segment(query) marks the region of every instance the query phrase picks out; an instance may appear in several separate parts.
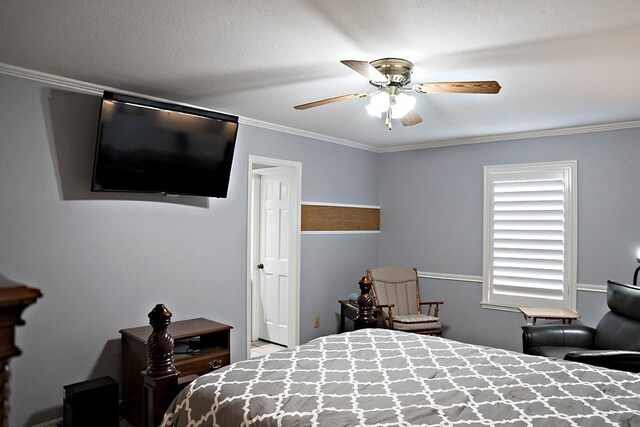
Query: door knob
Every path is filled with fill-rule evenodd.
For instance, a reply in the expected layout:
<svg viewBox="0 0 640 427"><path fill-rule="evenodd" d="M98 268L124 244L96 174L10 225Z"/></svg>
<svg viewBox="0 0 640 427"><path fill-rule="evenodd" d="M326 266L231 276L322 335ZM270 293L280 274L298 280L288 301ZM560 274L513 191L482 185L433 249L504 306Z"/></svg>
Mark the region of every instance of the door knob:
<svg viewBox="0 0 640 427"><path fill-rule="evenodd" d="M264 265L265 264L261 263L257 265L257 268L260 269L264 269Z"/></svg>

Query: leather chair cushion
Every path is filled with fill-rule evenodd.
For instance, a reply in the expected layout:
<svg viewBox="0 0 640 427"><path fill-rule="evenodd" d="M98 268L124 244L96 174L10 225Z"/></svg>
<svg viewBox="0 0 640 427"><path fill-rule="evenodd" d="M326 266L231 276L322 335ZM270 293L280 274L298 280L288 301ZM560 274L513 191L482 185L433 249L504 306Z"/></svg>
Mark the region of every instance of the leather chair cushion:
<svg viewBox="0 0 640 427"><path fill-rule="evenodd" d="M586 351L590 350L586 348L574 347L552 346L539 346L530 348L528 354L541 355L539 356L551 357L557 359L564 359L565 355L570 352L581 351Z"/></svg>
<svg viewBox="0 0 640 427"><path fill-rule="evenodd" d="M523 333L523 351L530 354L529 348L547 346L556 346L564 348L570 347L577 348L593 348L595 329L587 326L581 325L546 324L544 325L528 325L522 327Z"/></svg>
<svg viewBox="0 0 640 427"><path fill-rule="evenodd" d="M589 350L587 351L568 352L564 359L612 369L624 370L629 372L640 373L640 352L617 350Z"/></svg>
<svg viewBox="0 0 640 427"><path fill-rule="evenodd" d="M607 281L607 304L610 310L624 317L640 321L640 310L638 310L640 303L640 287L623 284L612 281Z"/></svg>
<svg viewBox="0 0 640 427"><path fill-rule="evenodd" d="M594 344L594 349L612 349L623 350L640 351L640 320L637 320L622 316L612 311L605 314L596 328Z"/></svg>

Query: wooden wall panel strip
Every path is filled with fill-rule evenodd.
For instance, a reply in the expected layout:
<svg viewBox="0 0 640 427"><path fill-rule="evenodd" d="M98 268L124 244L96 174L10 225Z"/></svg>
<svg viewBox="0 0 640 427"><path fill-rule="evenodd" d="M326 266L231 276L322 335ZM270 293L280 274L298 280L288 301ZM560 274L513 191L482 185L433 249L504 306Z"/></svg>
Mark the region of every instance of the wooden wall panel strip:
<svg viewBox="0 0 640 427"><path fill-rule="evenodd" d="M301 214L302 218L301 225L301 231L380 231L380 208L374 208L353 207L341 206L319 205L307 205L303 204Z"/></svg>

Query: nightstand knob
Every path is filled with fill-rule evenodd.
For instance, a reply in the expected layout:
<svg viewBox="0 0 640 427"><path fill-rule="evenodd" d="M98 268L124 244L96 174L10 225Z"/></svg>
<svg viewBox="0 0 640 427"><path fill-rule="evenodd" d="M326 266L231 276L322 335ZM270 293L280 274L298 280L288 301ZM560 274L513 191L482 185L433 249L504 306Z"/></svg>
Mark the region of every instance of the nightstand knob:
<svg viewBox="0 0 640 427"><path fill-rule="evenodd" d="M221 366L222 368L222 360L220 359L216 359L210 362L209 361L209 366L212 371L220 368Z"/></svg>

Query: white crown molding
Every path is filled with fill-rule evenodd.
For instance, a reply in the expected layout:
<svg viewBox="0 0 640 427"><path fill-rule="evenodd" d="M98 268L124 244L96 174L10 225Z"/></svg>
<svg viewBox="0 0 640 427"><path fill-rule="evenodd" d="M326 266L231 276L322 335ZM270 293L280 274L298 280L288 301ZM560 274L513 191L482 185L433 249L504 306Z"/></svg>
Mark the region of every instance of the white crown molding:
<svg viewBox="0 0 640 427"><path fill-rule="evenodd" d="M67 78L55 75L19 67L3 63L0 63L0 74L16 77L39 82L49 84L79 92L91 94L99 94L101 95L104 90L108 90L112 89L95 84Z"/></svg>
<svg viewBox="0 0 640 427"><path fill-rule="evenodd" d="M110 91L166 102L202 109L211 109L206 107L179 102L115 88L68 78L15 66L3 63L0 63L0 74L16 77L56 86L78 92L101 96L104 91ZM304 137L377 153L379 150L375 147L351 141L324 135L312 132L254 119L247 117L239 116L239 123L246 125ZM224 113L231 114L226 112L220 111Z"/></svg>
<svg viewBox="0 0 640 427"><path fill-rule="evenodd" d="M372 152L378 153L381 151L376 147L343 139L333 137L317 133L268 122L240 116L239 123L247 125L285 133L340 145Z"/></svg>
<svg viewBox="0 0 640 427"><path fill-rule="evenodd" d="M82 93L102 96L104 91L117 92L117 93L140 97L161 102L166 102L183 106L212 111L210 108L173 100L121 89L63 77L55 75L27 69L6 64L0 62L0 74L8 75L47 84ZM234 115L225 111L215 110L218 112L231 115Z"/></svg>
<svg viewBox="0 0 640 427"><path fill-rule="evenodd" d="M299 129L241 116L239 116L239 122L246 125L304 137L377 153L387 153L452 146L525 139L567 135L588 133L635 128L640 128L640 120L614 123L581 126L521 132L442 140L406 145L382 148ZM11 65L0 62L0 74L22 78L85 93L99 95L104 91L112 91L167 102L198 108L210 109L206 107L188 104L96 84L68 78Z"/></svg>
<svg viewBox="0 0 640 427"><path fill-rule="evenodd" d="M640 128L640 120L632 121L591 125L531 131L491 135L454 139L443 140L400 146L379 148L378 153L386 153L452 146L515 140L547 137L589 133L636 128Z"/></svg>

